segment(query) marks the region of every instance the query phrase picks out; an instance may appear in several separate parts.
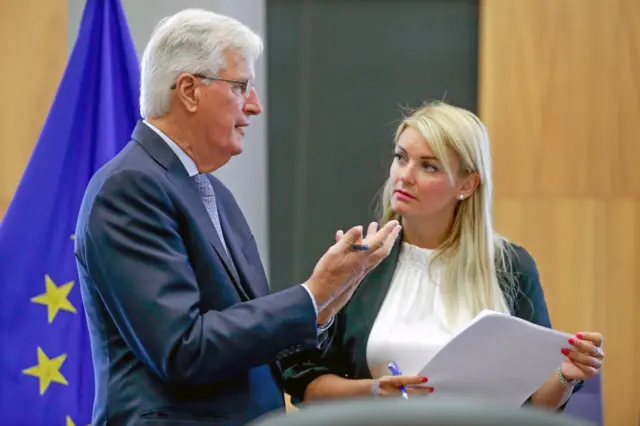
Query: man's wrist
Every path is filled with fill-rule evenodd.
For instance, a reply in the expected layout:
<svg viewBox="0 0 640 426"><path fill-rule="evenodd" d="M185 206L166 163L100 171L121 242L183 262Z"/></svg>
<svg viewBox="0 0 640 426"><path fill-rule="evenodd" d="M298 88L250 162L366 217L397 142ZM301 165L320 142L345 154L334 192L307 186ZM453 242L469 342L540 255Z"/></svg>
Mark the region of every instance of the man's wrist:
<svg viewBox="0 0 640 426"><path fill-rule="evenodd" d="M318 305L316 300L315 297L306 282L300 285L308 292L306 293L308 293L313 305L316 316L316 319L318 319L319 313Z"/></svg>
<svg viewBox="0 0 640 426"><path fill-rule="evenodd" d="M318 334L320 334L328 329L332 324L334 320L334 316L326 318L320 313L318 309L318 305L315 298L313 294L306 283L300 284L307 292L313 304L316 315L316 325Z"/></svg>
<svg viewBox="0 0 640 426"><path fill-rule="evenodd" d="M331 316L328 320L325 320L321 322L320 319L318 320L317 325L319 331L324 331L331 327L332 323L333 324L335 316Z"/></svg>

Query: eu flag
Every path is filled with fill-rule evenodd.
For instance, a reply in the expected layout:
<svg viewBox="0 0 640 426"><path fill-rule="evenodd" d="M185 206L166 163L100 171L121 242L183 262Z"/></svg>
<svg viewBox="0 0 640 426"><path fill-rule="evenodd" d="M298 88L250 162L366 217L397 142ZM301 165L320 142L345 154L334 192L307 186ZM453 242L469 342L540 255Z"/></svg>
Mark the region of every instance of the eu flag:
<svg viewBox="0 0 640 426"><path fill-rule="evenodd" d="M34 150L0 228L0 425L18 426L61 425L86 425L90 423L94 391L94 381L89 338L77 280L73 235L80 204L87 184L94 172L117 153L128 141L139 115L139 64L119 0L87 0L77 39L54 100Z"/></svg>

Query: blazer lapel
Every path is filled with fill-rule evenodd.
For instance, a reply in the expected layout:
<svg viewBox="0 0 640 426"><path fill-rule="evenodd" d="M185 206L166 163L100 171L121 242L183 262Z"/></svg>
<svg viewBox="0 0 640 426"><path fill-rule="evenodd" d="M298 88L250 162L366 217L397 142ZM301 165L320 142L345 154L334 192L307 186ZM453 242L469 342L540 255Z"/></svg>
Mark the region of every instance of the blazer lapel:
<svg viewBox="0 0 640 426"><path fill-rule="evenodd" d="M132 138L141 144L151 157L166 169L168 177L185 198L198 225L207 239L212 245L221 261L225 267L232 282L243 300L249 300L248 295L240 284L239 276L224 248L221 241L194 183L179 159L157 133L142 122L138 123L132 134Z"/></svg>
<svg viewBox="0 0 640 426"><path fill-rule="evenodd" d="M230 222L230 220L223 206L219 205L219 211L220 219L226 243L229 249L240 278L239 281L244 291L252 298L259 297L263 292L258 291L255 285L257 278L250 273L252 270L242 250L242 241L234 231L235 227Z"/></svg>
<svg viewBox="0 0 640 426"><path fill-rule="evenodd" d="M192 212L200 228L215 250L218 256L224 265L236 288L244 300L249 300L249 296L240 284L240 277L230 258L227 254L203 202L194 184L191 179L183 168L175 173L170 173L169 176L181 193L186 199L189 205L193 207Z"/></svg>
<svg viewBox="0 0 640 426"><path fill-rule="evenodd" d="M371 377L371 373L368 367L366 351L369 337L374 323L389 289L397 265L402 243L402 235L399 235L388 257L381 262L377 267L368 274L353 297L345 311L346 326L345 331L345 345L351 346L354 354L354 361L357 377Z"/></svg>
<svg viewBox="0 0 640 426"><path fill-rule="evenodd" d="M245 291L251 296L255 298L269 294L269 289L267 279L256 248L255 254L256 258L248 257L252 255L252 251L250 245L255 245L255 242L249 230L244 236L239 230L246 229L246 224L237 222L242 218L235 217L229 213L228 207L223 203L218 205L221 223L226 242L240 277L240 281Z"/></svg>

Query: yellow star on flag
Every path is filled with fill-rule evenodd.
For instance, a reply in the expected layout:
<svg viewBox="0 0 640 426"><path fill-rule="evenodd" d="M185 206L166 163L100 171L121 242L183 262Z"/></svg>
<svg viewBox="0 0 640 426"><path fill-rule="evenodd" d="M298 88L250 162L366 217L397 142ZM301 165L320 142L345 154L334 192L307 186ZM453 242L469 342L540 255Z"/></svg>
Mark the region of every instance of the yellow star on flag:
<svg viewBox="0 0 640 426"><path fill-rule="evenodd" d="M70 416L66 416L66 426L76 426L74 422L73 421ZM86 426L91 426L91 424L90 424Z"/></svg>
<svg viewBox="0 0 640 426"><path fill-rule="evenodd" d="M60 383L64 385L68 385L68 383L64 376L59 371L64 361L66 360L67 354L63 354L50 360L48 357L40 347L37 347L37 353L38 363L37 365L22 371L24 374L33 376L39 378L40 388L40 395L43 395L51 383L54 382Z"/></svg>
<svg viewBox="0 0 640 426"><path fill-rule="evenodd" d="M45 275L45 280L46 292L31 299L32 302L46 305L48 309L48 322L51 324L59 311L62 310L74 313L77 313L76 308L68 301L68 296L74 284L74 281L69 282L58 287L48 275Z"/></svg>

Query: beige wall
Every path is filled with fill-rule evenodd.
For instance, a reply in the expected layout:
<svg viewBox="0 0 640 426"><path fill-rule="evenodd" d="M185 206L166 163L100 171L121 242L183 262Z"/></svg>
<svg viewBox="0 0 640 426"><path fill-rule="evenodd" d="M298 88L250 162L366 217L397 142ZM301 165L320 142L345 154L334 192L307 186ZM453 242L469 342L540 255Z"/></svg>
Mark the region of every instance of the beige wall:
<svg viewBox="0 0 640 426"><path fill-rule="evenodd" d="M0 51L2 65L0 72L0 217L3 216L17 186L38 137L66 64L67 56L67 0L25 1L0 0Z"/></svg>
<svg viewBox="0 0 640 426"><path fill-rule="evenodd" d="M640 367L638 363L640 348L640 170L637 164L640 158L640 0L483 0L481 23L480 114L487 124L493 141L496 190L496 226L503 233L528 249L537 261L555 327L570 332L597 330L605 335L606 366L603 370L606 426L637 424L640 404Z"/></svg>

